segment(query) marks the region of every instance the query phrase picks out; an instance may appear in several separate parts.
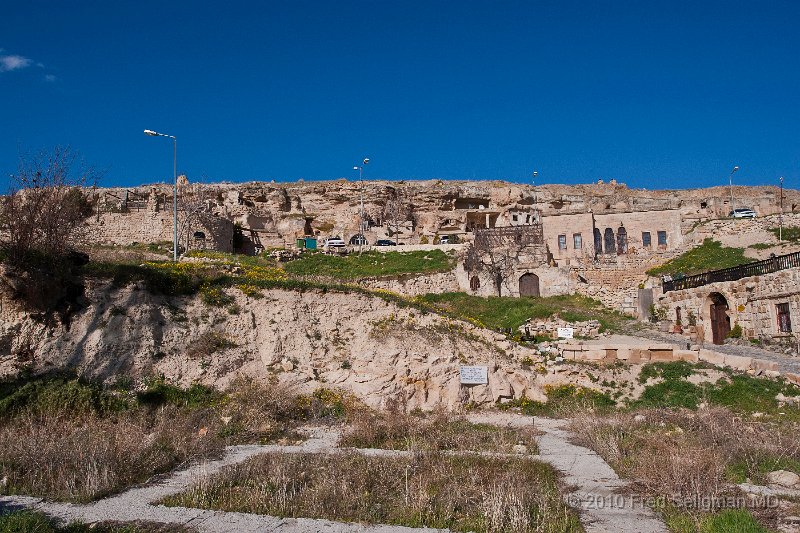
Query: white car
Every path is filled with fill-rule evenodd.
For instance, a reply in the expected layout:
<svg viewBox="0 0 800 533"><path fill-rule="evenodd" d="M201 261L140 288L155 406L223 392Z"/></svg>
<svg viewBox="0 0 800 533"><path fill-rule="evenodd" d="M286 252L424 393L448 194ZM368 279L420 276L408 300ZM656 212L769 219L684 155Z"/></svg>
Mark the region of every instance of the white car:
<svg viewBox="0 0 800 533"><path fill-rule="evenodd" d="M330 248L342 248L346 247L346 243L341 238L337 237L329 238L325 241L325 247Z"/></svg>
<svg viewBox="0 0 800 533"><path fill-rule="evenodd" d="M750 218L748 219L756 218L756 213L752 209L748 208L739 208L732 210L728 215L733 218Z"/></svg>

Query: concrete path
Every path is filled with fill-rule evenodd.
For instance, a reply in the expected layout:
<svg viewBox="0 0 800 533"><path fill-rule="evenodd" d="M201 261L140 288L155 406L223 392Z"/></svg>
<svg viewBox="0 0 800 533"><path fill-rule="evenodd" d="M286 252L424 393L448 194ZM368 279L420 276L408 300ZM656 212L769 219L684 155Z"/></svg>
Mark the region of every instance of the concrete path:
<svg viewBox="0 0 800 533"><path fill-rule="evenodd" d="M88 523L111 521L127 522L136 520L179 525L209 533L278 531L303 533L328 532L402 533L423 530L392 525L365 525L304 518L281 518L264 515L163 506L151 503L183 491L201 478L215 474L225 467L242 462L257 455L271 452L290 453L321 453L334 454L354 451L367 455L393 457L406 456L412 452L401 450L363 449L338 448L339 431L329 428L306 428L309 438L303 444L295 446L265 445L228 446L223 459L201 463L176 473L164 480L131 489L123 493L86 505L46 502L39 498L20 496L0 497L0 509L31 508L66 522L77 521ZM535 428L545 433L537 437L540 454L528 456L551 464L564 475L564 482L572 491L564 497L567 503L581 512L580 518L587 532L654 533L666 532L666 528L650 509L637 499L617 492L626 485L602 458L590 450L570 443L571 434L563 429L564 420L536 418ZM471 422L517 427L532 426L534 417L507 413L490 412L469 415ZM479 453L486 456L505 457L509 454ZM451 452L455 454L470 454L476 452Z"/></svg>
<svg viewBox="0 0 800 533"><path fill-rule="evenodd" d="M338 432L329 428L314 428L309 430L311 437L299 446L253 445L228 447L222 459L199 464L178 472L165 480L131 489L121 494L87 505L46 502L39 498L20 496L0 497L0 510L23 508L31 508L68 523L74 521L89 523L105 521L128 522L137 520L168 524L177 524L205 533L222 533L235 532L250 533L275 531L297 533L331 532L398 533L423 531L419 529L387 525L365 525L317 519L296 518L285 518L245 513L214 511L151 504L169 495L180 493L202 477L215 474L226 466L242 462L259 454L279 451L287 453L317 453L330 451L335 448L339 436ZM381 450L389 455L393 450ZM443 530L424 529L430 532Z"/></svg>
<svg viewBox="0 0 800 533"><path fill-rule="evenodd" d="M536 429L545 433L537 438L539 449L539 459L550 464L563 474L563 481L571 491L564 497L567 503L581 512L580 520L588 533L666 533L667 529L663 523L641 498L624 492L626 484L601 457L590 449L570 443L572 434L563 428L569 421L527 416L518 414L497 412L469 414L468 419L474 423L484 423L516 427L529 427L533 424Z"/></svg>

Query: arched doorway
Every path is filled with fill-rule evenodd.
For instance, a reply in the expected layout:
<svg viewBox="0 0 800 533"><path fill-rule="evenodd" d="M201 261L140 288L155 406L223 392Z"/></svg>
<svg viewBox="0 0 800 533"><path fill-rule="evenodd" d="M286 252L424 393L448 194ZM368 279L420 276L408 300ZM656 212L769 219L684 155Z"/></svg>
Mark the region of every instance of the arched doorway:
<svg viewBox="0 0 800 533"><path fill-rule="evenodd" d="M535 274L527 273L521 276L519 280L519 290L520 296L536 297L540 296L539 279Z"/></svg>
<svg viewBox="0 0 800 533"><path fill-rule="evenodd" d="M473 292L478 290L480 287L480 280L478 276L477 275L473 275L470 279L470 288Z"/></svg>
<svg viewBox="0 0 800 533"><path fill-rule="evenodd" d="M617 255L625 255L628 251L628 247L627 232L623 225L618 229L617 236Z"/></svg>
<svg viewBox="0 0 800 533"><path fill-rule="evenodd" d="M724 341L731 329L730 317L728 314L729 307L727 301L723 295L717 292L709 294L709 305L710 323L713 343L720 345L724 343Z"/></svg>
<svg viewBox="0 0 800 533"><path fill-rule="evenodd" d="M616 247L614 231L610 228L606 228L604 234L604 249L606 254L616 254Z"/></svg>
<svg viewBox="0 0 800 533"><path fill-rule="evenodd" d="M594 249L595 255L602 254L602 236L600 231L598 228L594 228Z"/></svg>

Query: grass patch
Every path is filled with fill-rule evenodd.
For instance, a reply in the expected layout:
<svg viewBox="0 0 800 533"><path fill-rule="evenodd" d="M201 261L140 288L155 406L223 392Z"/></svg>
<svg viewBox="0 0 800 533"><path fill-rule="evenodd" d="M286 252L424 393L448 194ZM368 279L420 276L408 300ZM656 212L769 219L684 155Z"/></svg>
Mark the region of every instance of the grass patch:
<svg viewBox="0 0 800 533"><path fill-rule="evenodd" d="M42 513L28 510L20 510L0 515L0 533L133 533L175 533L195 531L179 525L154 523L139 521L131 523L105 522L92 523L90 525L74 522L62 527L54 520Z"/></svg>
<svg viewBox="0 0 800 533"><path fill-rule="evenodd" d="M529 453L538 453L533 427L524 429L512 428L503 428L486 424L473 424L462 418L453 416L443 411L431 414L417 413L409 414L397 409L382 413L366 412L355 418L351 426L339 442L342 447L398 449L435 451L448 450L460 450L483 451L512 454L514 445L521 443L527 447Z"/></svg>
<svg viewBox="0 0 800 533"><path fill-rule="evenodd" d="M736 374L730 371L715 383L704 383L697 385L687 381L688 377L703 370L688 362L678 361L674 362L653 363L643 366L638 382L644 383L651 379L656 378L661 380L647 386L640 397L630 405L635 408L665 408L680 407L695 409L703 402L729 408L739 413L750 414L756 412L777 416L779 412L783 412L785 417L800 419L800 409L789 407L780 408L775 397L780 393L789 396L800 395L800 387L786 382L754 377L744 374Z"/></svg>
<svg viewBox="0 0 800 533"><path fill-rule="evenodd" d="M675 508L662 511L666 526L673 533L769 533L769 530L761 526L747 509L729 509L714 513L704 514L697 516L687 512L683 512Z"/></svg>
<svg viewBox="0 0 800 533"><path fill-rule="evenodd" d="M707 271L721 269L740 265L752 262L752 259L745 257L743 248L735 248L723 247L721 243L710 238L706 238L701 245L697 246L661 265L646 271L648 275L655 276L666 274L674 275L680 273L687 275L691 275Z"/></svg>
<svg viewBox="0 0 800 533"><path fill-rule="evenodd" d="M236 465L180 494L166 498L166 505L193 507L294 517L322 518L340 521L392 524L414 527L448 528L454 531L510 531L521 532L546 531L582 531L578 519L561 501L553 468L537 461L519 458L500 459L475 456L450 456L439 454L418 454L405 458L370 457L354 453L341 453L333 461L328 455L306 454L266 454Z"/></svg>
<svg viewBox="0 0 800 533"><path fill-rule="evenodd" d="M393 252L378 252L372 251L361 254L350 254L346 256L339 256L316 253L305 254L302 258L287 263L284 268L290 273L299 276L322 276L339 280L354 280L370 277L386 277L407 274L430 273L447 271L453 268L455 259L441 250L431 251Z"/></svg>
<svg viewBox="0 0 800 533"><path fill-rule="evenodd" d="M524 397L501 405L500 409L519 409L525 414L533 416L552 416L559 417L575 411L607 411L615 406L615 401L607 394L593 389L570 385L546 385L544 389L548 398L548 402L538 402Z"/></svg>
<svg viewBox="0 0 800 533"><path fill-rule="evenodd" d="M511 297L484 297L458 292L454 293L428 294L416 299L441 311L464 318L474 323L493 329L517 329L530 319L545 319L558 314L566 320L575 321L598 320L601 324L601 330L617 330L631 319L622 314L604 307L600 302L581 295L570 295L546 297L517 298Z"/></svg>

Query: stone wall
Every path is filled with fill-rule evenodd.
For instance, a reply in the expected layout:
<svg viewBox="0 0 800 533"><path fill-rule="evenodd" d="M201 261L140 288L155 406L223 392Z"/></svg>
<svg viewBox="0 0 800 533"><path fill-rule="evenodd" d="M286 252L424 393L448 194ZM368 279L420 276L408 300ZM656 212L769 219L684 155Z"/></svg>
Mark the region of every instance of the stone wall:
<svg viewBox="0 0 800 533"><path fill-rule="evenodd" d="M563 358L568 361L581 361L609 363L620 361L630 364L639 364L653 362L687 361L692 363L703 362L722 367L759 374L763 373L774 378L780 375L777 363L760 359L726 354L706 349L684 350L677 349L671 344L654 343L647 345L629 345L613 343L591 343L569 342L560 345L559 350ZM784 373L783 377L789 381L800 385L800 375L793 373Z"/></svg>
<svg viewBox="0 0 800 533"><path fill-rule="evenodd" d="M115 213L111 212L103 213L88 220L89 232L93 243L125 246L135 243L153 243L173 240L173 214L168 211L139 210L137 211ZM204 248L228 252L232 251L233 231L233 223L229 220L211 215L203 216L185 232L181 231L179 242L187 249ZM195 232L202 232L206 239L194 239Z"/></svg>
<svg viewBox="0 0 800 533"><path fill-rule="evenodd" d="M401 276L397 278L389 279L378 279L380 278L360 280L358 284L373 289L382 289L387 290L408 296L415 296L432 293L456 292L463 290L454 271L449 271L435 274Z"/></svg>

